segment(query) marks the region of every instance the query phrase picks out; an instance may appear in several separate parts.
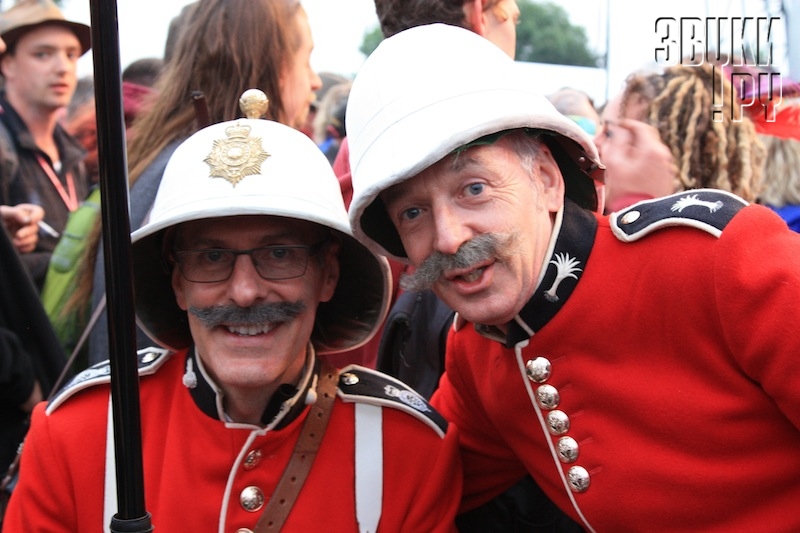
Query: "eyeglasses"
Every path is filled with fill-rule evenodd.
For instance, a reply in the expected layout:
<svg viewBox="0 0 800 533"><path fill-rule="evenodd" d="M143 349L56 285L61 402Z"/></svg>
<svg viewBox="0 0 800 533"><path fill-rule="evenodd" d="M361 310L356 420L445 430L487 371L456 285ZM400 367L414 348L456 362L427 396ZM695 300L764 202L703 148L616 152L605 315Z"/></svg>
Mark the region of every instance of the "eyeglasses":
<svg viewBox="0 0 800 533"><path fill-rule="evenodd" d="M313 245L280 245L268 246L246 250L216 249L188 250L174 251L172 257L184 278L191 282L210 283L228 280L232 275L237 257L241 255L249 256L258 274L265 280L287 280L305 275L310 255L318 253L327 241L322 241Z"/></svg>

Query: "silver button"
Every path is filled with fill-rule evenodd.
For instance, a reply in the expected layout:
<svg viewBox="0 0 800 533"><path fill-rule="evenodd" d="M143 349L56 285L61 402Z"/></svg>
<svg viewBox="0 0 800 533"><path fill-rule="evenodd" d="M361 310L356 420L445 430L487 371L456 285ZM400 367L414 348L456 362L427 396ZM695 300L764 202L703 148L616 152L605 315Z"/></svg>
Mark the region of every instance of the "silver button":
<svg viewBox="0 0 800 533"><path fill-rule="evenodd" d="M244 460L243 465L244 470L252 470L261 463L262 457L262 452L259 450L254 450L249 452Z"/></svg>
<svg viewBox="0 0 800 533"><path fill-rule="evenodd" d="M264 496L261 490L258 487L250 486L242 490L240 497L240 502L244 510L251 512L255 512L261 509L264 504Z"/></svg>
<svg viewBox="0 0 800 533"><path fill-rule="evenodd" d="M622 224L630 224L634 222L640 218L641 214L639 211L634 210L626 213L620 220Z"/></svg>
<svg viewBox="0 0 800 533"><path fill-rule="evenodd" d="M526 372L528 379L537 383L543 383L551 376L551 362L545 358L540 356L532 360L527 361L526 366Z"/></svg>
<svg viewBox="0 0 800 533"><path fill-rule="evenodd" d="M568 480L570 487L573 492L580 493L586 491L590 484L590 476L587 470L580 466L572 466L568 471Z"/></svg>
<svg viewBox="0 0 800 533"><path fill-rule="evenodd" d="M344 373L341 377L341 381L346 385L354 385L358 383L359 379L357 375L349 372L348 373Z"/></svg>
<svg viewBox="0 0 800 533"><path fill-rule="evenodd" d="M558 390L553 386L545 384L540 386L536 391L537 400L541 408L548 410L554 409L560 403L560 396Z"/></svg>
<svg viewBox="0 0 800 533"><path fill-rule="evenodd" d="M141 363L144 364L150 363L155 360L158 356L158 352L150 351L142 355L141 359Z"/></svg>
<svg viewBox="0 0 800 533"><path fill-rule="evenodd" d="M250 529L246 528L241 528L237 530L236 533L252 533L254 532Z"/></svg>
<svg viewBox="0 0 800 533"><path fill-rule="evenodd" d="M566 413L560 410L554 410L547 413L547 418L546 416L549 431L552 435L556 436L565 434L570 429L570 420Z"/></svg>
<svg viewBox="0 0 800 533"><path fill-rule="evenodd" d="M564 463L572 463L577 459L579 452L579 447L577 441L571 437L566 436L559 439L557 445L557 452L560 460Z"/></svg>

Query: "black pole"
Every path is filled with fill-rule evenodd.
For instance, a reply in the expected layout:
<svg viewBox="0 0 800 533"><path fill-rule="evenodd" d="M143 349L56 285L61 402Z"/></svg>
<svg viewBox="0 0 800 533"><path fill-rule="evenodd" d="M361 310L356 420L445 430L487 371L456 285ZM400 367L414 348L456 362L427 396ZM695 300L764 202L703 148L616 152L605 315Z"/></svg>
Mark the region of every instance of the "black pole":
<svg viewBox="0 0 800 533"><path fill-rule="evenodd" d="M137 359L132 275L125 127L123 115L117 5L115 0L90 0L97 125L98 155L102 206L101 213L104 250L111 377L111 392L113 407L118 512L112 519L110 528L113 533L146 533L152 531L149 514L145 507Z"/></svg>

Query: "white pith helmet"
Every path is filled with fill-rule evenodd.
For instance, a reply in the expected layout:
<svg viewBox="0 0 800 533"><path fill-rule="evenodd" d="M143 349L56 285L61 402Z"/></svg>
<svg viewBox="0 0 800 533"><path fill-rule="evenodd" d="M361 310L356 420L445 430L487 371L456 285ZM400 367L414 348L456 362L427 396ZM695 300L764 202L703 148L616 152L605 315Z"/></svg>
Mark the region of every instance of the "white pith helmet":
<svg viewBox="0 0 800 533"><path fill-rule="evenodd" d="M166 230L187 221L245 215L264 215L285 217L309 221L333 230L342 242L339 252L340 277L332 299L319 305L311 339L319 353L335 353L362 346L374 335L388 311L391 290L388 264L385 259L374 254L352 236L339 184L328 161L319 148L305 134L277 122L250 118L214 124L195 133L176 149L166 167L147 224L132 234L133 270L137 319L145 332L162 345L174 350L185 348L192 343L186 312L178 307L163 256L163 241Z"/></svg>
<svg viewBox="0 0 800 533"><path fill-rule="evenodd" d="M441 24L434 24L408 29L384 40L362 65L352 85L346 116L354 196L348 213L355 236L375 252L408 263L406 252L379 196L386 189L416 175L466 144L491 134L521 128L537 130L553 154L565 179L567 197L589 210L602 211L604 170L591 137L574 122L558 112L545 97L535 91L536 81L527 69L516 63L490 41L467 29Z"/></svg>

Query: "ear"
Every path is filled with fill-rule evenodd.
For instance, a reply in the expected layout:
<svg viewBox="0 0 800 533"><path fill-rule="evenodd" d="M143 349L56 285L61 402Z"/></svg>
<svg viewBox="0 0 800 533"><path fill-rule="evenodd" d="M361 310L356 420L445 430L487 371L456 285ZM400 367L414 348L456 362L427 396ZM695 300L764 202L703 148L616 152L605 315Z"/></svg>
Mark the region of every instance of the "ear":
<svg viewBox="0 0 800 533"><path fill-rule="evenodd" d="M188 306L186 302L184 287L185 278L183 278L177 265L172 267L171 283L178 306L184 311L188 310Z"/></svg>
<svg viewBox="0 0 800 533"><path fill-rule="evenodd" d="M542 198L544 204L550 212L557 212L562 206L564 202L565 188L565 183L560 168L553 157L552 153L546 145L542 144L540 148L541 152L537 160L538 178L542 187Z"/></svg>
<svg viewBox="0 0 800 533"><path fill-rule="evenodd" d="M13 77L15 70L14 68L15 64L14 58L11 54L5 53L0 61L0 70L3 76L7 79Z"/></svg>
<svg viewBox="0 0 800 533"><path fill-rule="evenodd" d="M470 29L479 35L484 36L485 38L486 32L487 20L484 13L482 0L466 0L463 5L463 9L465 14L465 18Z"/></svg>
<svg viewBox="0 0 800 533"><path fill-rule="evenodd" d="M340 242L331 241L325 248L324 253L321 286L319 301L326 302L331 299L337 286L340 272L340 265L338 257L340 246Z"/></svg>

